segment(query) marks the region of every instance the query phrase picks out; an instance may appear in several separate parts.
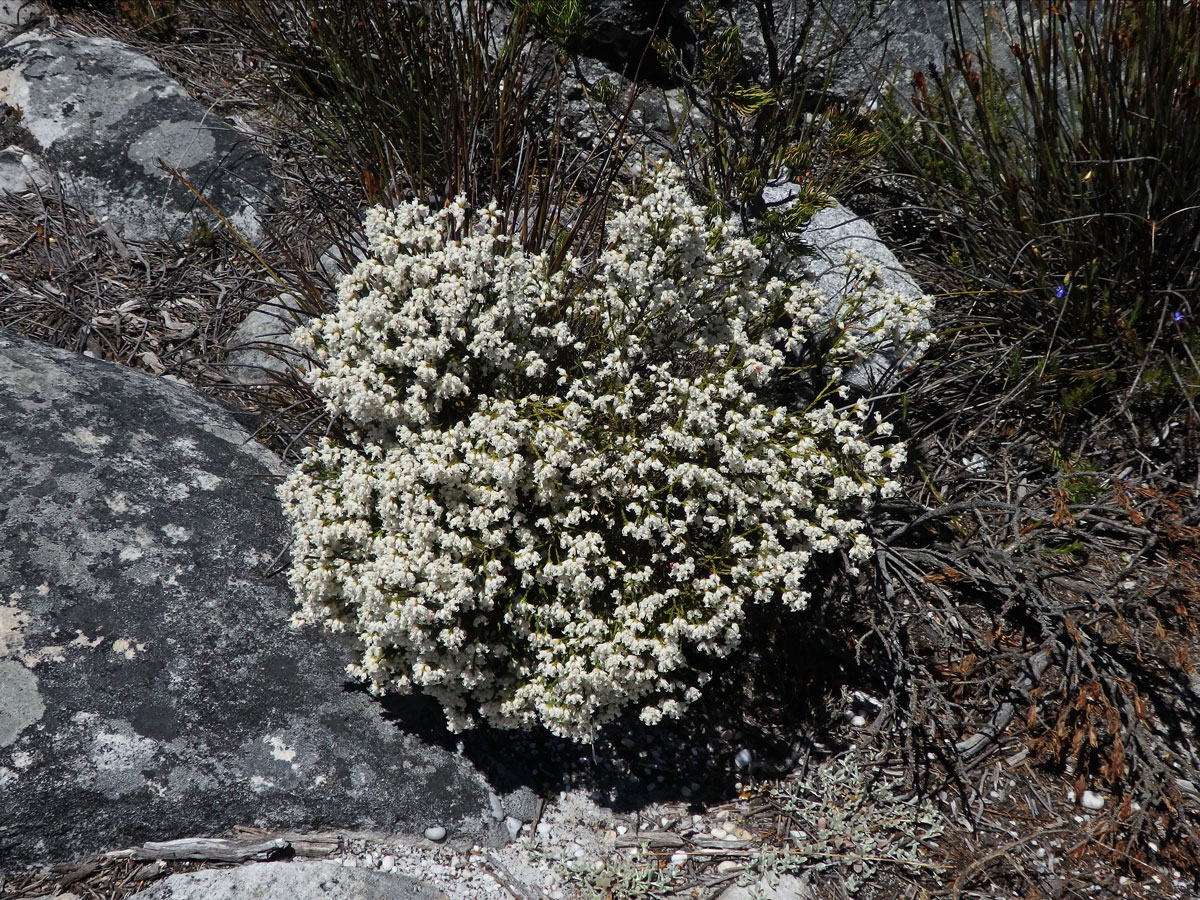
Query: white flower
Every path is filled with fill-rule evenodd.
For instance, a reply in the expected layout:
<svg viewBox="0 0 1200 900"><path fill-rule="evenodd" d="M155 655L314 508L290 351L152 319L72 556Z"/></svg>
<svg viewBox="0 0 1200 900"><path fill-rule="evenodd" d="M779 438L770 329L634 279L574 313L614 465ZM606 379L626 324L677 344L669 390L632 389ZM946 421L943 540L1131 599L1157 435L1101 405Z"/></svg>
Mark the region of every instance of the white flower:
<svg viewBox="0 0 1200 900"><path fill-rule="evenodd" d="M808 345L824 301L811 287L764 280L765 262L754 246L688 199L678 172L667 167L611 217L604 246L593 259L569 255L553 272L549 259L498 239L504 215L494 205L472 215L461 198L436 212L414 203L365 217L371 253L339 286L339 308L301 329L297 339L320 363L308 375L330 410L350 426L348 446L326 440L310 450L280 490L296 538L291 578L302 607L297 620L351 633L359 645L353 672L378 691L423 689L443 703L451 729L468 728L478 716L504 727L542 726L580 741L628 706L649 723L680 714L706 679L690 662L734 651L748 602L777 603L797 612L809 601L803 577L812 554L842 547L855 562L873 553L858 515L877 495L894 493L904 445L874 446L891 429L862 406L839 410L830 391L791 407L778 405L789 353ZM860 314L924 329L921 305L872 292L866 271ZM853 366L869 341L843 328L823 364L832 371Z"/></svg>

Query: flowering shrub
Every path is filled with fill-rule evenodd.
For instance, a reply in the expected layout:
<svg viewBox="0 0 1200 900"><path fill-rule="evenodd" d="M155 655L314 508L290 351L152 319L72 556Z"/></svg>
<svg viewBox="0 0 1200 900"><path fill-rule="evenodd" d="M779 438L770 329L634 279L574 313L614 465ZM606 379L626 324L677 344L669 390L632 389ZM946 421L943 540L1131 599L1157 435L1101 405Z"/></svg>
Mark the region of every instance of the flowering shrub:
<svg viewBox="0 0 1200 900"><path fill-rule="evenodd" d="M704 659L724 656L737 646L746 604L758 601L801 611L808 598L803 579L812 555L842 547L857 561L872 553L859 515L874 497L897 489L890 476L904 460L903 445L876 443L891 431L859 403L838 409L832 388L791 407L770 404L794 373L787 365L821 333L832 377L900 329L915 336L925 328L926 301L881 295L862 277L862 295L832 324L820 315L828 301L812 289L765 277L763 256L728 223L711 220L686 194L676 171L666 167L609 219L604 248L592 260L568 255L561 266L512 245L501 212L492 206L471 216L461 199L436 212L415 203L367 214L371 253L340 285L338 308L297 333L317 363L308 377L354 436L346 445L327 439L308 453L280 491L296 536L291 579L301 602L297 620L351 633L359 655L351 670L377 690L423 690L443 703L451 729L467 728L479 717L506 728L542 724L557 735L582 740L625 707L637 706L646 723L677 715L700 694ZM876 326L850 328L853 316Z"/></svg>

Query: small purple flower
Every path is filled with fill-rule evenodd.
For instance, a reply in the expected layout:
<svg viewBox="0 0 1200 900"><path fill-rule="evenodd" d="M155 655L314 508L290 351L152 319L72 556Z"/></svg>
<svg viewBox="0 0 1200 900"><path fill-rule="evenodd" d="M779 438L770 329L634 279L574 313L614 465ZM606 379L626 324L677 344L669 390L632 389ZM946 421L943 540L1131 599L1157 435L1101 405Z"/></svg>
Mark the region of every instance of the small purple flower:
<svg viewBox="0 0 1200 900"><path fill-rule="evenodd" d="M1175 311L1173 314L1173 321L1177 324L1182 323L1185 318L1185 314L1180 311Z"/></svg>
<svg viewBox="0 0 1200 900"><path fill-rule="evenodd" d="M1062 299L1066 294L1067 289L1065 285L1058 285L1055 290L1055 295L1057 299Z"/></svg>

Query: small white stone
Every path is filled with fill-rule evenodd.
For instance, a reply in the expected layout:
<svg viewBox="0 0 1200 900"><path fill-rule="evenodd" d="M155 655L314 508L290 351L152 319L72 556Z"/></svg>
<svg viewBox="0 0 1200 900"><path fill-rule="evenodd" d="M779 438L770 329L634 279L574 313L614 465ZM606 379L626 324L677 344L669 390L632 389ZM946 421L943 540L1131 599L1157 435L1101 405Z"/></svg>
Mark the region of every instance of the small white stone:
<svg viewBox="0 0 1200 900"><path fill-rule="evenodd" d="M391 855L385 855L382 859L380 865L380 872L391 872L395 867L395 857Z"/></svg>
<svg viewBox="0 0 1200 900"><path fill-rule="evenodd" d="M442 841L446 836L447 832L445 828L441 826L432 826L427 828L424 833L425 837L431 841L438 842Z"/></svg>
<svg viewBox="0 0 1200 900"><path fill-rule="evenodd" d="M1104 805L1104 799L1100 794L1090 791L1084 791L1081 800L1081 804L1085 809L1094 810L1100 810Z"/></svg>
<svg viewBox="0 0 1200 900"><path fill-rule="evenodd" d="M855 727L862 727L866 724L866 720L863 716L859 715L854 715L850 720L850 724Z"/></svg>
<svg viewBox="0 0 1200 900"><path fill-rule="evenodd" d="M737 768L744 771L749 768L753 761L754 757L752 751L748 749L742 749L734 756L734 763Z"/></svg>
<svg viewBox="0 0 1200 900"><path fill-rule="evenodd" d="M617 825L616 831L618 835L625 835L628 830L627 826L623 825Z"/></svg>
<svg viewBox="0 0 1200 900"><path fill-rule="evenodd" d="M724 874L741 870L743 868L741 864L731 860L725 860L718 864L717 869L718 873Z"/></svg>
<svg viewBox="0 0 1200 900"><path fill-rule="evenodd" d="M519 819L509 816L505 818L504 823L509 834L512 839L516 839L521 830L522 824Z"/></svg>
<svg viewBox="0 0 1200 900"><path fill-rule="evenodd" d="M687 853L683 851L676 851L670 858L670 863L673 865L679 866L683 864L687 861L688 857Z"/></svg>
<svg viewBox="0 0 1200 900"><path fill-rule="evenodd" d="M349 857L342 860L342 866L350 868L357 867L359 862L353 857Z"/></svg>
<svg viewBox="0 0 1200 900"><path fill-rule="evenodd" d="M543 822L536 825L536 830L539 835L544 836L549 835L552 829L548 823Z"/></svg>
<svg viewBox="0 0 1200 900"><path fill-rule="evenodd" d="M715 838L719 840L726 838L727 832L723 828L717 827L711 828L710 834Z"/></svg>

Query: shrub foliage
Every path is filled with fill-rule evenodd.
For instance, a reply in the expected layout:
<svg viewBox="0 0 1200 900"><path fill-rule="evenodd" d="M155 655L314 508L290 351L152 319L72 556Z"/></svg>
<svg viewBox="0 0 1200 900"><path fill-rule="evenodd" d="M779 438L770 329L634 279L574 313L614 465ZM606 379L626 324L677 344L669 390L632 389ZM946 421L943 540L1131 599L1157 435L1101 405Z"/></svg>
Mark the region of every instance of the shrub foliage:
<svg viewBox="0 0 1200 900"><path fill-rule="evenodd" d="M857 560L872 552L859 513L879 494L897 490L889 476L904 460L903 445L875 443L891 430L859 402L836 409L831 386L791 408L762 402L785 388L816 331L831 330L824 364L832 377L898 333L917 334L925 327L926 302L884 295L864 275L859 294L826 324L817 292L766 277L762 255L727 222L713 221L687 197L675 171L666 169L608 220L605 248L591 261L569 255L556 268L548 255L515 247L496 206L470 213L462 199L435 212L414 202L366 218L373 256L341 283L338 309L298 333L318 361L310 378L351 437L312 448L281 491L297 537L292 575L304 620L351 634L360 659L351 669L378 690L422 690L440 699L455 730L482 718L507 728L543 724L555 734L581 740L630 704L649 722L679 714L705 681L704 663L736 648L746 603L762 602L800 611L809 597L802 584L812 554L844 547Z"/></svg>

